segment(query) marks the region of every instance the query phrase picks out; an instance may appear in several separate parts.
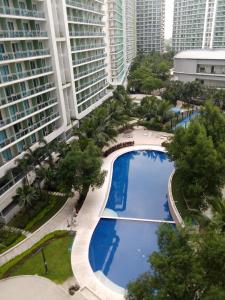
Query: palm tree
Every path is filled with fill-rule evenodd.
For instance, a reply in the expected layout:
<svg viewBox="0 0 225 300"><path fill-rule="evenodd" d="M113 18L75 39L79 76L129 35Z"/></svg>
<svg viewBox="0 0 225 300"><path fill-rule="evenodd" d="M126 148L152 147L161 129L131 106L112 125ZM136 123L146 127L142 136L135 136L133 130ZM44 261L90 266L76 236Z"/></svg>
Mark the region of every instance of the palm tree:
<svg viewBox="0 0 225 300"><path fill-rule="evenodd" d="M18 188L16 192L16 198L19 203L20 206L25 207L31 207L33 201L37 200L39 198L39 194L38 194L36 189L28 185L24 184L23 185L23 186Z"/></svg>

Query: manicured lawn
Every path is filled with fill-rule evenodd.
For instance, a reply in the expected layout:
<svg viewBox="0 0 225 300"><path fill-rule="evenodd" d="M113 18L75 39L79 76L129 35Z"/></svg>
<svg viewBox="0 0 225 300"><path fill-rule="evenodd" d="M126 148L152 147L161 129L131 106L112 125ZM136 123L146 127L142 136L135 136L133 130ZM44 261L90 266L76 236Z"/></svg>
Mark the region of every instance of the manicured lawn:
<svg viewBox="0 0 225 300"><path fill-rule="evenodd" d="M43 276L57 283L63 283L67 279L72 276L72 272L70 260L72 243L74 239L74 235L70 235L68 232L61 231L50 234L24 253L1 267L0 268L0 278L4 278L12 276L23 275L36 275ZM42 256L41 249L43 249L45 257L47 262L48 268L48 272L46 275Z"/></svg>
<svg viewBox="0 0 225 300"><path fill-rule="evenodd" d="M188 219L188 220L193 218L192 217L191 214L187 207L182 191L180 178L178 173L176 171L175 173L172 180L172 191L174 200L176 204L176 206L183 220Z"/></svg>

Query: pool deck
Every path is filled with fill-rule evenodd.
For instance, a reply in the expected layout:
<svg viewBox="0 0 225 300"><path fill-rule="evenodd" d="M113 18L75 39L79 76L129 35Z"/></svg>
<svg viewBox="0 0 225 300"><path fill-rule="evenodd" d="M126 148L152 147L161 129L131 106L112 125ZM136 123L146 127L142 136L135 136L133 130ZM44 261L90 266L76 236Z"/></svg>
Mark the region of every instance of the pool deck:
<svg viewBox="0 0 225 300"><path fill-rule="evenodd" d="M93 232L99 221L102 214L109 194L113 168L113 163L117 157L129 151L142 150L154 150L162 151L166 150L162 146L162 142L166 141L171 135L166 133L152 131L146 130L141 127L136 127L135 130L127 134L120 134L116 141L112 142L109 147L119 143L130 141L135 141L135 146L124 148L112 153L108 157L103 159L103 164L102 169L107 171L105 181L102 187L94 190L90 190L84 204L77 217L77 227L76 225L77 234L72 249L71 261L72 267L75 277L81 288L80 293L89 300L124 300L125 290L111 282L102 276L94 274L89 262L88 251L89 253L89 246Z"/></svg>

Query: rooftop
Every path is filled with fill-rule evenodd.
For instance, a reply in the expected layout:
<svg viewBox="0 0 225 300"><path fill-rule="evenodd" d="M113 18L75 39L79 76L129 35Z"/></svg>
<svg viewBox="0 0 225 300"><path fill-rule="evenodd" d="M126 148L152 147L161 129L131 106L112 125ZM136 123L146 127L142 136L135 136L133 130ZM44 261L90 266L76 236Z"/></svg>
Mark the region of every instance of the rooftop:
<svg viewBox="0 0 225 300"><path fill-rule="evenodd" d="M221 60L225 60L225 49L195 49L191 50L183 51L175 55L174 59L200 59L205 60L203 59Z"/></svg>

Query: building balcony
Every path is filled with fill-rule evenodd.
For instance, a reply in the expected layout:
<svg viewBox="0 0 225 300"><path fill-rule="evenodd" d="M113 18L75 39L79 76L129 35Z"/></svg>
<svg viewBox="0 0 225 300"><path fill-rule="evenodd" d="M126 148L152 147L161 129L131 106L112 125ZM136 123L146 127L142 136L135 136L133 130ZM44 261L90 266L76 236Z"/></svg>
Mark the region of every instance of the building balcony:
<svg viewBox="0 0 225 300"><path fill-rule="evenodd" d="M103 48L107 45L103 43L98 43L100 44L95 44L79 45L71 46L71 48L72 52L76 52L86 50L90 50L94 49Z"/></svg>
<svg viewBox="0 0 225 300"><path fill-rule="evenodd" d="M0 33L0 39L19 38L36 38L40 37L47 38L47 32L43 31L29 30L30 31L19 30L15 31L9 30L1 30Z"/></svg>
<svg viewBox="0 0 225 300"><path fill-rule="evenodd" d="M86 101L93 96L99 92L103 89L107 87L107 83L106 82L100 85L96 88L91 90L91 92L87 93L85 96L77 97L78 103L79 105L85 101Z"/></svg>
<svg viewBox="0 0 225 300"><path fill-rule="evenodd" d="M74 7L79 8L100 14L104 15L104 12L96 6L96 7L91 6L86 4L81 3L79 0L66 0L66 4ZM104 4L102 3L104 2L99 0L98 2Z"/></svg>
<svg viewBox="0 0 225 300"><path fill-rule="evenodd" d="M68 21L71 22L82 24L85 23L92 25L93 23L93 25L97 25L104 26L104 22L102 20L98 20L91 18L83 18L72 16L68 16Z"/></svg>
<svg viewBox="0 0 225 300"><path fill-rule="evenodd" d="M44 19L44 13L38 11L25 9L18 8L14 8L5 6L1 6L0 9L0 14L5 15L22 16L26 17L39 18Z"/></svg>
<svg viewBox="0 0 225 300"><path fill-rule="evenodd" d="M84 90L89 87L95 84L99 81L100 81L105 78L106 78L107 74L105 74L107 73L103 74L99 76L98 76L94 79L83 84L77 87L76 86L76 91L78 92L82 92L82 90Z"/></svg>
<svg viewBox="0 0 225 300"><path fill-rule="evenodd" d="M22 72L13 73L6 75L0 75L0 84L3 83L10 83L11 81L15 81L17 80L26 78L45 73L52 72L52 66L45 66L43 67L26 71Z"/></svg>
<svg viewBox="0 0 225 300"><path fill-rule="evenodd" d="M70 36L71 37L75 38L84 37L101 37L105 36L105 33L103 32L98 32L92 31L94 32L88 31L71 31L69 32Z"/></svg>
<svg viewBox="0 0 225 300"><path fill-rule="evenodd" d="M107 56L106 55L105 53L97 55L94 56L90 56L85 58L79 59L73 61L73 66L79 65L84 63L88 63L99 59L103 59Z"/></svg>
<svg viewBox="0 0 225 300"><path fill-rule="evenodd" d="M1 99L0 100L0 106L4 106L12 104L12 103L20 100L24 100L28 97L33 96L33 97L37 94L43 92L47 92L49 89L54 88L55 88L55 85L52 81L51 83L47 83L36 87L32 89L24 91L19 92L21 93L14 94L8 97Z"/></svg>
<svg viewBox="0 0 225 300"><path fill-rule="evenodd" d="M84 77L89 76L101 70L106 68L107 66L107 64L101 64L94 68L88 68L87 70L74 74L74 78L75 80L82 79Z"/></svg>
<svg viewBox="0 0 225 300"><path fill-rule="evenodd" d="M14 60L24 58L39 56L50 55L50 51L47 49L38 49L36 50L29 50L25 51L13 52L1 53L0 56L0 61Z"/></svg>
<svg viewBox="0 0 225 300"><path fill-rule="evenodd" d="M38 131L39 128L40 130L42 126L60 117L58 112L56 112L46 118L43 118L43 119L28 127L24 129L22 129L17 133L9 137L4 140L0 141L0 147L3 148L9 145L23 137L24 137L30 133L31 133L34 131Z"/></svg>
<svg viewBox="0 0 225 300"><path fill-rule="evenodd" d="M57 104L57 98L52 98L28 109L20 112L17 112L15 115L5 119L1 120L0 121L0 126L2 127L20 120L23 118L28 117L32 114L36 112L41 111L48 108L54 104Z"/></svg>

